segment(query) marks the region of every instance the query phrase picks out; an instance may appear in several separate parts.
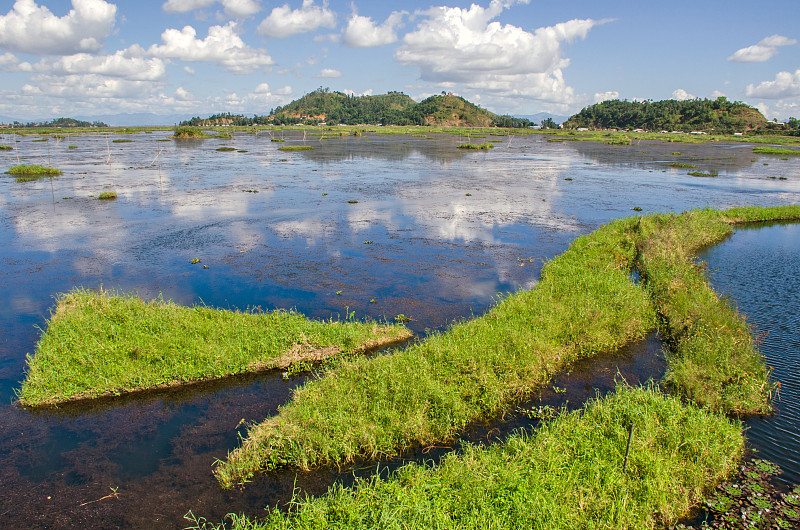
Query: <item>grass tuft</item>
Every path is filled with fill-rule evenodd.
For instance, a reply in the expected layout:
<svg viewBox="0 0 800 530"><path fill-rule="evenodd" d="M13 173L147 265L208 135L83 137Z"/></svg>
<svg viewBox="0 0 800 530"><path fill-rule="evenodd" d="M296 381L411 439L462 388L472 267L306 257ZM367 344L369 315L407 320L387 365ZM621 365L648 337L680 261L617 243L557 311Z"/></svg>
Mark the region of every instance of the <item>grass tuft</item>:
<svg viewBox="0 0 800 530"><path fill-rule="evenodd" d="M114 191L107 191L109 192L104 192L100 194L97 198L99 200L116 200L118 196L116 192Z"/></svg>

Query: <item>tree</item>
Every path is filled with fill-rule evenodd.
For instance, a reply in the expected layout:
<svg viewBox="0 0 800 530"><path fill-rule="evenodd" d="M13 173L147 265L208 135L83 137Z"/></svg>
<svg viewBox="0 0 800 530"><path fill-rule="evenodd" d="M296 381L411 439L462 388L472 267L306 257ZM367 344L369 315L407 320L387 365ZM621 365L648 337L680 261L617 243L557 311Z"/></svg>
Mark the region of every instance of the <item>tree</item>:
<svg viewBox="0 0 800 530"><path fill-rule="evenodd" d="M556 123L552 118L548 117L541 122L541 127L547 129L555 129L559 128L558 124L556 124Z"/></svg>

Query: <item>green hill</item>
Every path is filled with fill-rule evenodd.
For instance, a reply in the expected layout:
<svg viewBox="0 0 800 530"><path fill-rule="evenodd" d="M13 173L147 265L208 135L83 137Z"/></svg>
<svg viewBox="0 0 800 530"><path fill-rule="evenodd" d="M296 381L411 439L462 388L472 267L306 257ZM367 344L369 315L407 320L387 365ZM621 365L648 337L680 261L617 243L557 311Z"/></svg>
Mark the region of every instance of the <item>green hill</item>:
<svg viewBox="0 0 800 530"><path fill-rule="evenodd" d="M605 101L585 108L564 123L564 128L619 129L657 131L663 130L674 131L712 131L720 133L745 132L766 127L767 121L760 111L741 102L730 102L724 96L714 100L700 99L680 101L674 100L633 102L617 100Z"/></svg>
<svg viewBox="0 0 800 530"><path fill-rule="evenodd" d="M268 116L256 116L249 118L240 115L220 114L203 119L193 118L181 124L195 126L271 124L282 125L327 123L353 125L365 124L378 125L428 125L462 127L526 127L532 124L529 120L497 115L470 102L461 97L446 93L432 96L418 103L402 92L391 92L380 95L354 96L325 88L320 88L284 106L273 109Z"/></svg>

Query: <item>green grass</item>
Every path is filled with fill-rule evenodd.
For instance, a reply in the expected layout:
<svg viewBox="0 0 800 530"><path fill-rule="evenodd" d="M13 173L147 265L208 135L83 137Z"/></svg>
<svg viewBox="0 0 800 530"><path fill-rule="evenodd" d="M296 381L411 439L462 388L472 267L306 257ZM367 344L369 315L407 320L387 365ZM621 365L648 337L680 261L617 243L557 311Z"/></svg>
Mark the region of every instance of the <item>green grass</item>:
<svg viewBox="0 0 800 530"><path fill-rule="evenodd" d="M4 145L0 145L0 150L13 150L13 148L12 146Z"/></svg>
<svg viewBox="0 0 800 530"><path fill-rule="evenodd" d="M690 176L710 178L719 176L717 171L704 172L696 171L694 172L690 172L686 174Z"/></svg>
<svg viewBox="0 0 800 530"><path fill-rule="evenodd" d="M174 133L173 138L178 139L206 138L212 138L213 136L208 134L204 132L198 127L178 127L174 129Z"/></svg>
<svg viewBox="0 0 800 530"><path fill-rule="evenodd" d="M457 148L462 149L480 150L484 150L491 149L495 147L492 143L487 142L482 144L470 144L472 143L462 144L458 145Z"/></svg>
<svg viewBox="0 0 800 530"><path fill-rule="evenodd" d="M234 374L274 368L284 368L343 352L350 353L406 338L410 335L405 327L369 323L308 320L298 313L290 311L263 312L259 311L236 312L199 306L183 307L162 299L145 301L134 295L76 289L60 296L34 354L28 356L27 374L19 393L20 403L27 406L52 404L80 398L88 398L212 379Z"/></svg>
<svg viewBox="0 0 800 530"><path fill-rule="evenodd" d="M767 147L753 147L753 153L761 154L784 155L800 156L800 150L794 149L779 148Z"/></svg>
<svg viewBox="0 0 800 530"><path fill-rule="evenodd" d="M301 151L312 150L316 148L312 146L308 146L302 145L304 146L289 146L279 147L278 150L281 151Z"/></svg>
<svg viewBox="0 0 800 530"><path fill-rule="evenodd" d="M12 166L6 173L15 176L17 182L26 182L36 180L47 177L57 176L62 174L62 171L53 167L37 165L23 165Z"/></svg>
<svg viewBox="0 0 800 530"><path fill-rule="evenodd" d="M112 140L112 143L130 143L134 141L135 140L127 139L114 139L116 140Z"/></svg>
<svg viewBox="0 0 800 530"><path fill-rule="evenodd" d="M680 168L697 168L698 166L691 164L675 162L673 163L668 164L669 167Z"/></svg>
<svg viewBox="0 0 800 530"><path fill-rule="evenodd" d="M228 152L232 151L236 151L236 148L232 147L220 147L215 150L217 151Z"/></svg>
<svg viewBox="0 0 800 530"><path fill-rule="evenodd" d="M69 144L68 149L76 149L79 147L76 145L70 145Z"/></svg>
<svg viewBox="0 0 800 530"><path fill-rule="evenodd" d="M251 429L246 441L214 470L221 484L228 487L248 479L257 470L292 466L306 468L352 460L356 457L378 458L395 455L407 447L449 439L474 420L497 413L547 380L571 361L613 349L642 336L656 325L648 295L628 279L636 251L628 220L621 220L577 240L564 254L547 264L535 289L506 297L482 317L455 325L451 329L391 355L347 362L295 392L293 400L281 408L279 415Z"/></svg>
<svg viewBox="0 0 800 530"><path fill-rule="evenodd" d="M117 193L114 191L107 191L109 192L104 192L100 194L97 198L99 200L116 200L117 198Z"/></svg>
<svg viewBox="0 0 800 530"><path fill-rule="evenodd" d="M385 479L375 477L358 481L352 489L334 485L323 498L298 498L287 515L273 508L264 522L252 522L243 517L231 516L231 529L407 529L411 528L498 529L652 528L673 523L699 501L703 490L734 471L744 448L740 424L682 403L677 397L668 397L652 387L634 388L622 386L609 398L589 402L583 410L561 415L532 434L515 434L501 444L485 449L468 445L461 454L450 453L437 467L409 463ZM622 471L630 424L635 427L626 472Z"/></svg>

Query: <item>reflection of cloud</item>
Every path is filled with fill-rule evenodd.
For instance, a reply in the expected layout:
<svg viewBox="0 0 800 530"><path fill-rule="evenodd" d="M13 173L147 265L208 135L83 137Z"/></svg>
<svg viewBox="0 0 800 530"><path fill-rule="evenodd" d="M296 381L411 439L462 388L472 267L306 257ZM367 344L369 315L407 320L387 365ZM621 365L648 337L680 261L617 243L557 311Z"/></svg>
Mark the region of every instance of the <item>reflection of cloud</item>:
<svg viewBox="0 0 800 530"><path fill-rule="evenodd" d="M285 238L304 237L309 245L315 244L325 236L334 232L337 229L332 224L326 223L318 218L309 218L309 219L293 221L285 221L273 224L272 227L278 236Z"/></svg>

